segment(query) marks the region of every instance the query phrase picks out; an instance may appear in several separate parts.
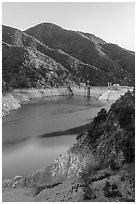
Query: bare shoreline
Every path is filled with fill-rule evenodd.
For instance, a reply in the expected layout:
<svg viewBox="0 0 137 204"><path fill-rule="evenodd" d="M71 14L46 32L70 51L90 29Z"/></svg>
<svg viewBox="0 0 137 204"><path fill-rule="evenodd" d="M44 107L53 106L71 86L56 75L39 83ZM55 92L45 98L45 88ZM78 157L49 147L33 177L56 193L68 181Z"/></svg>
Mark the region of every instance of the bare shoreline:
<svg viewBox="0 0 137 204"><path fill-rule="evenodd" d="M9 114L11 110L12 111L15 110L21 107L22 104L27 103L33 98L39 98L51 96L60 96L69 95L69 93L67 89L63 87L59 88L41 89L34 88L26 89L17 89L2 95L2 116L5 116ZM98 97L102 94L107 90L107 87L91 87L90 96L93 96ZM74 95L80 95L84 96L84 88L73 87L73 91Z"/></svg>

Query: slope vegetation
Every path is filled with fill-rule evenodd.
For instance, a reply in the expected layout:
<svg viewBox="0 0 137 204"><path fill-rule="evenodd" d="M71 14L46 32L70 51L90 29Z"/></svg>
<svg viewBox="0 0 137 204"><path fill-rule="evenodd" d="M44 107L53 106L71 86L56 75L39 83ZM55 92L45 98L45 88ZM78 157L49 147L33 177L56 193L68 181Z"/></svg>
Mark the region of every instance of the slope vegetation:
<svg viewBox="0 0 137 204"><path fill-rule="evenodd" d="M43 23L24 31L29 35L33 36L39 40L44 44L52 48L56 49L60 49L74 57L85 63L96 67L108 73L110 81L115 81L116 83L116 80L120 82L120 79L124 79L126 83L129 79L128 77L134 77L133 75L131 76L130 73L134 73L131 71L134 70L134 63L135 57L133 52L130 52L126 50L124 51L126 56L130 58L129 60L126 58L128 60L128 64L125 68L123 61L124 61L123 56L120 56L120 60L119 61L113 60L114 56L112 55L116 55L117 51L125 50L119 47L113 52L110 56L107 51L109 48L108 44L104 41L97 37L91 34L79 32L68 30L66 30L56 25L48 23ZM115 79L111 76L115 75ZM132 83L131 80L130 83Z"/></svg>
<svg viewBox="0 0 137 204"><path fill-rule="evenodd" d="M36 87L40 87L46 84L47 87L58 85L59 85L64 82L63 81L63 76L65 76L68 72L64 67L49 57L43 54L36 50L34 50L29 47L18 46L14 46L4 43L3 44L3 67L2 71L3 77L3 92L5 89L5 92L9 88L23 88Z"/></svg>

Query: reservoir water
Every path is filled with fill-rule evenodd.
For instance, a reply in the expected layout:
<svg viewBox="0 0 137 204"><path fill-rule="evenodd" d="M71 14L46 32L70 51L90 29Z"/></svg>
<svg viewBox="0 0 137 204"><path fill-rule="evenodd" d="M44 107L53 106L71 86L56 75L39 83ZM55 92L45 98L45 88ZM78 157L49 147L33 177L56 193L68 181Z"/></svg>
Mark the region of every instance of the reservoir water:
<svg viewBox="0 0 137 204"><path fill-rule="evenodd" d="M2 149L3 153L2 160L2 174L3 180L11 178L17 175L29 175L33 172L39 169L44 168L54 161L59 155L64 153L71 146L76 142L75 138L77 134L69 133L69 129L80 126L89 122L103 106L107 108L111 105L106 102L104 103L99 101L94 97L90 97L90 99L80 96L57 96L55 97L47 97L39 99L35 99L31 100L28 104L24 104L21 108L11 112L9 116L3 117L2 128L2 142L3 146Z"/></svg>

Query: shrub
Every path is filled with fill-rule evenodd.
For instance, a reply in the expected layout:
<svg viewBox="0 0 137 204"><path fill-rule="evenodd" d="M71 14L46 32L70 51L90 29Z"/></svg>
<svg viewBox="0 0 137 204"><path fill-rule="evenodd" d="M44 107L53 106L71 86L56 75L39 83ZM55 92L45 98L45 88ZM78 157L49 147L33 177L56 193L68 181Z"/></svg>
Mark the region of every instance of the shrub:
<svg viewBox="0 0 137 204"><path fill-rule="evenodd" d="M106 184L103 189L104 191L104 195L109 198L110 197L114 198L118 197L122 197L122 195L118 189L118 186L114 183L111 185L107 180Z"/></svg>
<svg viewBox="0 0 137 204"><path fill-rule="evenodd" d="M100 122L105 120L107 116L107 112L105 108L102 108L98 113L96 117L94 118L93 122L95 125Z"/></svg>
<svg viewBox="0 0 137 204"><path fill-rule="evenodd" d="M113 159L111 159L110 162L110 166L112 170L118 170L119 168L119 166L117 165Z"/></svg>
<svg viewBox="0 0 137 204"><path fill-rule="evenodd" d="M103 108L99 111L101 112L98 112L97 116L96 116L91 124L91 125L88 131L88 135L90 139L90 141L93 145L97 139L102 135L105 129L103 123L105 120L107 116L107 112L106 109Z"/></svg>

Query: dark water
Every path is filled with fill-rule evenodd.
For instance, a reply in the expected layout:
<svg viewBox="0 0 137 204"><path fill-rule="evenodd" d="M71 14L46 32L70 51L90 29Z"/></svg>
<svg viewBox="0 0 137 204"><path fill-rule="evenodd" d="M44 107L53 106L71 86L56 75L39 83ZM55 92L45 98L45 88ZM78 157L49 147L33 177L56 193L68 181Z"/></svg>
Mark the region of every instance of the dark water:
<svg viewBox="0 0 137 204"><path fill-rule="evenodd" d="M3 118L3 124L2 133L3 141L2 139L3 147L3 161L2 159L3 167L3 179L7 179L13 177L17 175L28 175L37 170L45 167L54 161L58 156L64 152L71 146L75 143L76 132L69 134L69 131L64 131L71 128L83 125L90 121L90 120L98 111L101 107L105 107L110 104L104 104L96 100L94 97L89 99L85 98L81 96L68 96L64 97L60 96L61 97L48 97L41 99L37 99L33 100L28 104L24 105L19 109L10 113L10 115Z"/></svg>

